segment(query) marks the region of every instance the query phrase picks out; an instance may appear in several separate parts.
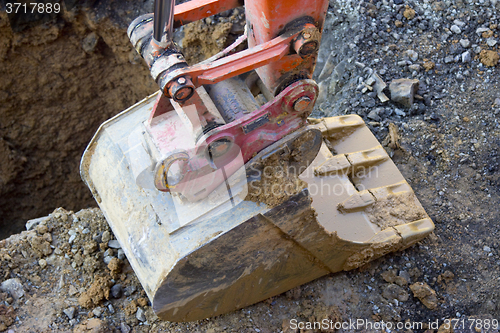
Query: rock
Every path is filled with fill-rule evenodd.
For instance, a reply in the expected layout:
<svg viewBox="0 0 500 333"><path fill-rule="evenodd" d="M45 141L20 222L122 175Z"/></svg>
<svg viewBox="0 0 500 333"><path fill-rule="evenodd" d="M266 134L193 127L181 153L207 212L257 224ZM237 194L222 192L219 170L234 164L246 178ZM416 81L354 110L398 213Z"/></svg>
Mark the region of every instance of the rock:
<svg viewBox="0 0 500 333"><path fill-rule="evenodd" d="M118 259L123 260L125 259L125 254L123 250L121 249L119 249L117 255Z"/></svg>
<svg viewBox="0 0 500 333"><path fill-rule="evenodd" d="M462 53L461 58L462 62L467 63L468 63L472 60L471 53L469 51L465 51L467 52Z"/></svg>
<svg viewBox="0 0 500 333"><path fill-rule="evenodd" d="M482 50L480 53L479 57L482 64L488 67L492 67L496 65L498 63L499 59L499 55L496 51L486 50Z"/></svg>
<svg viewBox="0 0 500 333"><path fill-rule="evenodd" d="M396 271L394 270L389 270L382 273L381 272L381 277L387 282L392 284L395 280L396 276Z"/></svg>
<svg viewBox="0 0 500 333"><path fill-rule="evenodd" d="M110 241L111 237L111 236L110 232L106 230L102 234L101 239L103 243L108 243Z"/></svg>
<svg viewBox="0 0 500 333"><path fill-rule="evenodd" d="M47 261L44 259L40 259L38 262L40 267L43 269L47 266Z"/></svg>
<svg viewBox="0 0 500 333"><path fill-rule="evenodd" d="M21 280L17 278L12 278L2 282L0 286L0 290L7 292L16 300L24 296L24 289Z"/></svg>
<svg viewBox="0 0 500 333"><path fill-rule="evenodd" d="M131 331L131 329L126 323L122 322L121 321L120 328L121 333L130 333Z"/></svg>
<svg viewBox="0 0 500 333"><path fill-rule="evenodd" d="M404 302L408 300L409 296L407 292L401 287L395 284L390 283L384 286L382 292L382 296L388 300L391 301L395 299L401 302Z"/></svg>
<svg viewBox="0 0 500 333"><path fill-rule="evenodd" d="M63 310L63 311L70 320L74 318L75 310L75 308L74 307L70 307Z"/></svg>
<svg viewBox="0 0 500 333"><path fill-rule="evenodd" d="M488 246L484 246L483 249L483 251L487 252L491 252L491 248Z"/></svg>
<svg viewBox="0 0 500 333"><path fill-rule="evenodd" d="M105 256L103 259L103 260L106 265L110 265L108 264L115 258L112 256Z"/></svg>
<svg viewBox="0 0 500 333"><path fill-rule="evenodd" d="M444 63L448 64L454 62L454 57L452 56L448 56L444 58Z"/></svg>
<svg viewBox="0 0 500 333"><path fill-rule="evenodd" d="M496 45L497 43L497 41L493 38L488 38L486 42L488 46L492 47Z"/></svg>
<svg viewBox="0 0 500 333"><path fill-rule="evenodd" d="M366 116L369 118L375 121L380 121L381 119L378 114L377 110L373 110Z"/></svg>
<svg viewBox="0 0 500 333"><path fill-rule="evenodd" d="M404 117L406 116L406 113L403 111L397 108L394 111L395 114L399 116Z"/></svg>
<svg viewBox="0 0 500 333"><path fill-rule="evenodd" d="M432 310L436 308L438 300L435 292L430 286L423 282L418 282L411 285L410 284L410 288L413 293L414 297L417 297L427 308Z"/></svg>
<svg viewBox="0 0 500 333"><path fill-rule="evenodd" d="M412 281L411 280L410 274L406 271L400 271L399 273L399 277L400 277L405 281L407 282L404 284L407 284ZM402 286L402 285L396 282L398 284L401 286Z"/></svg>
<svg viewBox="0 0 500 333"><path fill-rule="evenodd" d="M143 309L139 307L137 310L136 315L136 317L139 321L144 322L146 321L146 316L145 318L144 310L141 310Z"/></svg>
<svg viewBox="0 0 500 333"><path fill-rule="evenodd" d="M318 82L321 82L325 80L329 77L330 77L335 67L335 66L334 62L336 53L333 50L329 55L318 78Z"/></svg>
<svg viewBox="0 0 500 333"><path fill-rule="evenodd" d="M121 247L120 243L116 240L111 240L108 242L108 246L111 248L116 249L120 249Z"/></svg>
<svg viewBox="0 0 500 333"><path fill-rule="evenodd" d="M366 96L361 100L360 104L361 106L369 108L373 107L377 104L376 103L374 99L368 96Z"/></svg>
<svg viewBox="0 0 500 333"><path fill-rule="evenodd" d="M417 61L418 59L418 53L416 51L412 50L407 50L406 53L411 60L413 61Z"/></svg>
<svg viewBox="0 0 500 333"><path fill-rule="evenodd" d="M25 226L27 231L34 229L37 226L41 223L44 222L48 221L50 218L50 216L46 216L44 217L28 220Z"/></svg>
<svg viewBox="0 0 500 333"><path fill-rule="evenodd" d="M421 66L418 64L413 64L407 67L413 71L417 71L418 73L421 69Z"/></svg>
<svg viewBox="0 0 500 333"><path fill-rule="evenodd" d="M85 52L89 54L93 53L97 45L99 37L94 33L96 32L93 32L88 35L82 40L82 47Z"/></svg>
<svg viewBox="0 0 500 333"><path fill-rule="evenodd" d="M78 291L75 286L71 285L70 285L68 289L68 295L73 296L77 294L78 292Z"/></svg>
<svg viewBox="0 0 500 333"><path fill-rule="evenodd" d="M114 308L112 304L109 304L108 306L108 310L110 314L114 314L115 312Z"/></svg>
<svg viewBox="0 0 500 333"><path fill-rule="evenodd" d="M92 312L96 317L100 317L102 313L102 309L101 307L97 307L93 309Z"/></svg>
<svg viewBox="0 0 500 333"><path fill-rule="evenodd" d="M49 232L48 227L43 223L39 223L35 228L36 232L40 235L43 235Z"/></svg>
<svg viewBox="0 0 500 333"><path fill-rule="evenodd" d="M500 107L500 98L496 98L494 102L494 106L496 107Z"/></svg>
<svg viewBox="0 0 500 333"><path fill-rule="evenodd" d="M415 79L396 79L391 82L389 87L391 94L391 100L404 106L409 108L413 103L415 95L418 89L419 84L419 80Z"/></svg>
<svg viewBox="0 0 500 333"><path fill-rule="evenodd" d="M476 34L478 35L482 35L485 32L489 31L490 29L482 27L481 28L477 28L476 30Z"/></svg>
<svg viewBox="0 0 500 333"><path fill-rule="evenodd" d="M462 39L459 41L462 47L467 48L470 46L470 41L467 39Z"/></svg>
<svg viewBox="0 0 500 333"><path fill-rule="evenodd" d="M457 19L456 18L453 22L453 24L458 26L461 27L465 26L466 23Z"/></svg>
<svg viewBox="0 0 500 333"><path fill-rule="evenodd" d="M452 43L449 48L449 52L452 54L461 54L464 50L460 43Z"/></svg>
<svg viewBox="0 0 500 333"><path fill-rule="evenodd" d="M395 279L395 283L400 286L402 287L407 285L408 284L408 280L403 276L397 276Z"/></svg>
<svg viewBox="0 0 500 333"><path fill-rule="evenodd" d="M455 24L451 26L450 29L453 33L458 34L462 33L461 29L456 25Z"/></svg>
<svg viewBox="0 0 500 333"><path fill-rule="evenodd" d="M128 297L129 296L136 292L137 288L135 285L130 285L125 288L124 295Z"/></svg>
<svg viewBox="0 0 500 333"><path fill-rule="evenodd" d="M374 71L370 77L370 79L374 82L373 84L373 88L376 93L376 95L382 103L386 102L390 99L383 93L383 91L387 86L386 84L379 75L375 72Z"/></svg>
<svg viewBox="0 0 500 333"><path fill-rule="evenodd" d="M111 294L113 298L118 299L122 296L122 288L121 284L115 284L111 289Z"/></svg>
<svg viewBox="0 0 500 333"><path fill-rule="evenodd" d="M452 281L455 276L454 273L448 270L438 276L437 281L439 283L445 282L448 283Z"/></svg>

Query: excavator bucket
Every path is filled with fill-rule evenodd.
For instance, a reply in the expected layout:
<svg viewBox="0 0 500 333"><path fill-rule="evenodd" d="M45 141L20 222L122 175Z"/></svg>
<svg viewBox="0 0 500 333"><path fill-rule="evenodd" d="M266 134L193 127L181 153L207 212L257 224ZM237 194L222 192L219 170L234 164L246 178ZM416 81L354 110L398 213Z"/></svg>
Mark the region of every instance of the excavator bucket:
<svg viewBox="0 0 500 333"><path fill-rule="evenodd" d="M305 134L290 141L313 151L315 157L312 162L295 173L296 179L289 196L282 196L288 183L280 181L280 175L268 157L290 151L294 147L274 146L244 163L202 200L188 201L177 193L160 191L143 185L154 171L149 161L144 126L155 105L156 94L145 99L101 125L85 152L81 164L81 176L91 190L150 300L155 313L162 319L172 321L193 321L225 313L253 304L330 273L356 268L387 253L407 248L432 232L434 226L407 182L360 117L353 115L309 120Z"/></svg>

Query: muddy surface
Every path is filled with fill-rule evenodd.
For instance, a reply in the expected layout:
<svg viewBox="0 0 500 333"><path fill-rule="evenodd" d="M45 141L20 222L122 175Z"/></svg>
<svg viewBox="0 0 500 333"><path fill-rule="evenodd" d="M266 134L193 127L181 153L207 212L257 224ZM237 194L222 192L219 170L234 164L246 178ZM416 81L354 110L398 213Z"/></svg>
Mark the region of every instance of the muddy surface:
<svg viewBox="0 0 500 333"><path fill-rule="evenodd" d="M314 111L316 117L354 113L363 117L386 148L436 225L436 230L429 237L405 251L385 256L354 270L327 276L255 305L218 317L191 323L170 323L157 320L125 258L114 247L108 252L113 237L99 210L85 210L74 213L58 210L32 231L15 235L0 244L0 282L10 281L11 288L0 295L0 330L46 332L50 331L103 332L299 332L299 322L304 324L302 332L354 332L353 327L306 329L305 322L324 321L347 323L351 321L404 323L405 329L382 329L364 324L357 327L361 331L438 332L451 332L442 325L449 319L463 320L473 326L454 332L496 332L492 324L500 319L499 194L499 157L500 131L497 118L500 113L499 86L498 44L487 38L498 39L498 1L389 1L341 1L330 4L318 65L318 76L323 68L332 68L321 79L325 92ZM358 88L375 70L388 85L393 79L411 78L420 80L418 95L422 97L410 109L391 102L382 103L375 94ZM0 148L3 153L2 176L12 180L26 171L32 161L21 145L30 139L25 138L15 145L11 137L3 133ZM53 174L42 184L44 172L22 183L28 189L37 186L50 197L60 193L45 187L74 171L68 167L67 173ZM48 151L43 156L48 162L36 164L31 171L48 164L45 170L62 169L61 160L50 161ZM22 129L42 126L45 118L37 118L31 127L7 117L20 134ZM28 201L17 201L8 208L24 213ZM6 99L3 87L0 108L15 101ZM12 60L6 70L16 67L10 51L2 57ZM109 84L126 86L126 82L102 79ZM31 47L41 52L55 41L44 45ZM2 201L12 197L12 191L2 192ZM10 109L1 109L1 117L15 112ZM42 107L45 95L37 95ZM50 143L58 136L51 132ZM22 99L20 105L33 105ZM71 74L61 69L60 75Z"/></svg>

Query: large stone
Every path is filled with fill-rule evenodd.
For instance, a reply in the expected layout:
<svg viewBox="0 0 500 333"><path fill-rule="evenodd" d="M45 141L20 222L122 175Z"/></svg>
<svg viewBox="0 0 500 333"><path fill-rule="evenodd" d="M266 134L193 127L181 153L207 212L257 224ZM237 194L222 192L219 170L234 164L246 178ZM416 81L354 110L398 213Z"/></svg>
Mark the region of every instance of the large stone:
<svg viewBox="0 0 500 333"><path fill-rule="evenodd" d="M30 231L29 230L33 229L41 223L45 222L50 219L50 216L44 216L46 217L35 218L37 219L32 219L27 221L25 227L26 225L26 230Z"/></svg>
<svg viewBox="0 0 500 333"><path fill-rule="evenodd" d="M24 289L21 280L17 278L12 278L2 282L0 286L0 290L7 292L16 300L24 296Z"/></svg>
<svg viewBox="0 0 500 333"><path fill-rule="evenodd" d="M414 101L414 97L418 89L419 84L419 80L415 79L396 79L391 82L389 87L391 95L391 100L404 106L410 108Z"/></svg>

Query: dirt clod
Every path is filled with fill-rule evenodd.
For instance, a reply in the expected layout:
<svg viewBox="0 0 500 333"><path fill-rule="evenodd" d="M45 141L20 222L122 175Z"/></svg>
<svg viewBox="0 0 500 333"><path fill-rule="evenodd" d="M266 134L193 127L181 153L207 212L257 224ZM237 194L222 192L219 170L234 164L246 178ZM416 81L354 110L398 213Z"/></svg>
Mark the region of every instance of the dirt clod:
<svg viewBox="0 0 500 333"><path fill-rule="evenodd" d="M109 279L105 277L99 276L94 279L94 281L88 290L86 291L79 297L78 302L82 307L89 308L99 305L104 299L108 300L110 293L110 283Z"/></svg>
<svg viewBox="0 0 500 333"><path fill-rule="evenodd" d="M411 20L415 17L416 13L415 10L410 7L407 5L403 14L405 18L409 19L407 20Z"/></svg>
<svg viewBox="0 0 500 333"><path fill-rule="evenodd" d="M121 272L122 262L120 259L116 258L112 258L108 265L107 266L111 273L111 275L114 279Z"/></svg>
<svg viewBox="0 0 500 333"><path fill-rule="evenodd" d="M16 316L15 312L12 306L7 306L4 304L0 304L0 332L1 332L5 331L8 327L14 323L14 320Z"/></svg>
<svg viewBox="0 0 500 333"><path fill-rule="evenodd" d="M138 305L136 300L132 300L129 304L127 304L124 310L125 314L129 316L133 315L136 313Z"/></svg>
<svg viewBox="0 0 500 333"><path fill-rule="evenodd" d="M435 291L426 283L422 282L418 282L411 285L410 284L410 288L413 293L414 297L416 297L429 309L433 310L437 308L437 304L438 300Z"/></svg>
<svg viewBox="0 0 500 333"><path fill-rule="evenodd" d="M495 51L489 50L482 50L480 53L479 57L482 64L488 67L492 67L495 66L498 62L500 58L499 54Z"/></svg>

